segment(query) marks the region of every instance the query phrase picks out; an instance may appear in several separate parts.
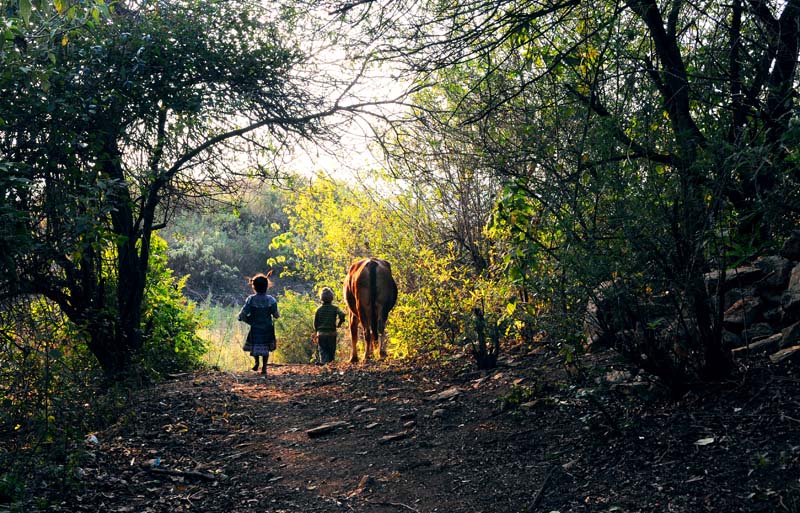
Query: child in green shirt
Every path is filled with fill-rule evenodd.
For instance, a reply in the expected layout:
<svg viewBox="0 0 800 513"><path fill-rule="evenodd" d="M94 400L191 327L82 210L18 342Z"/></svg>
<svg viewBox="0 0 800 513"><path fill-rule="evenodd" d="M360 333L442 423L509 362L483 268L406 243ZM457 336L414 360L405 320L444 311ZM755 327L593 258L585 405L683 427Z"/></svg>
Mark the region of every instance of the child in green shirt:
<svg viewBox="0 0 800 513"><path fill-rule="evenodd" d="M317 341L320 357L320 363L326 364L334 360L336 351L337 333L337 328L342 325L345 319L345 313L339 308L332 304L334 297L333 290L325 286L320 293L320 298L323 304L316 310L314 321L315 337Z"/></svg>

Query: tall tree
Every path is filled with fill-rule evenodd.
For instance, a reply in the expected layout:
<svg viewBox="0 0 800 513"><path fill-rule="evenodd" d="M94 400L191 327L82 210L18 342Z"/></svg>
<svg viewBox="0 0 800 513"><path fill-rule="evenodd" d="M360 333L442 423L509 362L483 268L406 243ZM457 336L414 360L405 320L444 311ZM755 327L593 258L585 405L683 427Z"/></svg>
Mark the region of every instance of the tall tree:
<svg viewBox="0 0 800 513"><path fill-rule="evenodd" d="M798 1L775 3L762 1L696 4L675 0L664 3L647 0L588 3L573 1L394 1L341 3L339 13L384 38L379 46L385 58L405 66L421 82L463 92L459 100L430 104L413 119L435 133L443 130L428 119L449 119L446 130L471 139L472 149L508 188L497 219L505 221L513 251L535 257L529 250L552 257L570 283L590 287L621 272L636 282L636 293L654 288L676 296L675 313L681 326L675 336L696 362L684 362L692 376L714 377L731 369L722 343L719 312L712 312L702 277L712 266L724 266L733 257L727 247L741 248L739 257L751 257L786 234L798 220L796 96L800 11ZM472 70L453 74L455 68Z"/></svg>
<svg viewBox="0 0 800 513"><path fill-rule="evenodd" d="M294 13L277 5L266 7L239 1L192 1L120 3L110 10L103 1L87 7L59 2L32 7L27 0L17 0L13 6L21 13L13 41L3 40L0 85L0 157L9 175L3 195L3 213L12 216L28 242L25 252L16 252L5 264L2 295L41 294L53 301L87 334L89 348L110 375L125 370L143 342L143 303L152 237L165 224L173 207L184 199L212 196L219 186L235 186L239 173L270 173L269 160L280 146L324 133L324 118L348 110L337 96L310 87L308 77L321 71L310 66L312 59L287 35L297 28Z"/></svg>

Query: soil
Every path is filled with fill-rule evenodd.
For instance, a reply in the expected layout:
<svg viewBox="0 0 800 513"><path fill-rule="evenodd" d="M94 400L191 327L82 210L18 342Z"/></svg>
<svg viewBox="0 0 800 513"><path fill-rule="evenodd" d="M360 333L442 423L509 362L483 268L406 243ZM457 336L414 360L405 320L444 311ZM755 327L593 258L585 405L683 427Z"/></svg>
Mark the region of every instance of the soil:
<svg viewBox="0 0 800 513"><path fill-rule="evenodd" d="M736 380L703 387L677 399L624 366L610 353L585 357L580 368L565 368L555 350L507 350L494 371L477 371L468 356L443 361L425 358L351 365L270 365L266 377L254 372L229 373L206 371L178 376L140 393L117 424L87 439L85 458L76 470L81 486L72 496L52 498L50 511L140 513L163 512L420 512L800 512L800 401L797 363L770 367L765 357L744 361Z"/></svg>

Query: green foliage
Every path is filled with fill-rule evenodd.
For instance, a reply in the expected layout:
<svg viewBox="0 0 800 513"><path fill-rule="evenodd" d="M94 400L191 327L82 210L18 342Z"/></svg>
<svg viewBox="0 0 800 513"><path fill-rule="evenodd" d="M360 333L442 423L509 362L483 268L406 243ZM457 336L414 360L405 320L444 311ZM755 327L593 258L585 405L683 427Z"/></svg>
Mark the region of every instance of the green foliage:
<svg viewBox="0 0 800 513"><path fill-rule="evenodd" d="M282 276L295 273L310 281L317 283L340 283L350 264L357 258L365 256L386 256L387 244L387 233L381 228L387 226L385 205L373 202L371 198L359 189L318 176L307 188L296 191L286 208L289 219L289 230L272 239L270 250L289 250L293 255ZM271 259L270 264L275 266L279 263L277 259Z"/></svg>
<svg viewBox="0 0 800 513"><path fill-rule="evenodd" d="M143 2L127 8L99 2L41 4L29 12L26 0L2 4L11 14L3 28L0 51L0 159L10 178L4 178L0 215L12 232L0 232L0 240L18 243L25 250L4 255L0 291L15 294L40 294L55 302L89 335L88 346L109 375L122 375L144 345L143 334L163 342L180 354L192 354L194 343L181 339L153 309L165 296L148 305L144 304L152 235L177 204L202 204L222 191L235 193L244 168L259 169L272 152L263 151L317 131L323 116L307 116L315 95L296 79L295 68L306 57L280 30L288 20L276 10L241 2ZM203 256L228 280L236 268L217 256L225 240ZM112 293L115 279L126 288L119 294ZM148 307L153 325L142 318ZM207 246L199 242L188 247L202 249Z"/></svg>
<svg viewBox="0 0 800 513"><path fill-rule="evenodd" d="M75 483L75 471L81 464L85 436L113 419L125 401L126 389L131 383L115 386L105 381L96 360L89 351L85 325L76 325L68 319L58 305L39 296L27 296L14 301L4 301L0 310L0 461L0 494L6 494L13 500L24 499L41 492L41 488L71 490ZM144 350L139 354L138 363L153 377L193 367L204 351L204 344L195 333L203 324L181 293L181 283L175 280L166 265L166 245L159 239L155 239L145 305L146 332ZM109 298L116 293L117 284L114 275L102 274ZM114 316L114 309L106 309L105 315ZM113 258L113 252L106 252L103 258Z"/></svg>
<svg viewBox="0 0 800 513"><path fill-rule="evenodd" d="M437 257L429 248L420 248L413 268L417 287L400 295L394 314L390 317L387 330L391 333L390 353L401 355L413 355L420 351L448 351L454 348L463 328L461 321L462 315L469 311L470 306L463 288L463 275L452 269L453 265L452 256Z"/></svg>
<svg viewBox="0 0 800 513"><path fill-rule="evenodd" d="M207 349L206 342L197 335L200 329L207 325L207 321L197 309L195 304L185 298L182 292L186 279L175 280L172 270L167 267L167 243L158 237L154 237L150 261L144 305L144 318L146 329L144 344L141 354L141 364L146 371L156 376L195 368L200 362Z"/></svg>
<svg viewBox="0 0 800 513"><path fill-rule="evenodd" d="M226 208L197 212L181 211L163 234L169 245L169 266L179 276L188 276L184 291L187 296L197 301L208 299L215 303L234 304L250 291L247 278L268 268L267 260L273 259L273 265L281 267L284 259L280 253L269 248L270 241L289 224L282 210L286 201L283 193L262 188L257 194L251 194L238 206L232 203ZM275 290L297 285L283 275Z"/></svg>
<svg viewBox="0 0 800 513"><path fill-rule="evenodd" d="M26 227L25 213L18 208L19 197L13 194L12 191L21 190L25 196L30 186L29 180L20 176L13 170L14 166L10 163L0 161L0 191L9 191L0 195L0 247L5 248L0 257L0 274L9 278L0 282L0 293L10 294L19 287L17 260L31 249L31 239Z"/></svg>
<svg viewBox="0 0 800 513"><path fill-rule="evenodd" d="M688 328L680 336L697 359L681 362L688 380L721 378L733 369L721 338L720 312L711 312L702 274L713 269L752 259L783 239L798 222L797 122L796 67L800 46L775 44L787 28L800 23L800 11L773 4L754 9L746 4L659 4L654 2L533 4L503 1L493 4L493 15L474 23L463 14L484 8L483 2L469 0L457 3L431 2L397 20L366 16L364 23L385 29L405 43L382 47L385 58L398 57L426 72L417 78L426 86L414 99L418 108L383 146L392 150L399 175L434 182L456 168L465 177L469 172L502 189L489 233L495 270L504 273L520 293L515 305L559 342L578 350L584 303L602 283L621 277L631 292L632 303L648 295L670 294L675 299L670 320ZM440 187L443 198L468 197ZM629 354L646 354L648 341L632 349ZM720 87L719 77L734 77Z"/></svg>
<svg viewBox="0 0 800 513"><path fill-rule="evenodd" d="M309 363L313 361L315 348L312 338L314 331L313 326L314 314L318 306L312 298L306 295L297 293L287 290L284 295L278 298L281 317L275 321L278 345L274 355L274 362L291 363Z"/></svg>
<svg viewBox="0 0 800 513"><path fill-rule="evenodd" d="M88 434L112 421L126 402L132 382L109 384L88 348L85 328L71 322L56 303L31 296L13 302L5 301L0 312L0 456L0 497L4 494L11 500L27 499L41 493L41 488L70 491L75 485L75 472L82 464L84 440ZM181 284L166 266L166 244L156 238L148 279L144 318L146 322L145 344L136 361L151 378L196 367L205 350L205 343L197 336L197 330L204 326L204 321L181 294ZM112 276L105 276L107 288L113 296L117 283Z"/></svg>
<svg viewBox="0 0 800 513"><path fill-rule="evenodd" d="M398 302L389 317L387 327L389 355L395 357L405 357L421 351L436 355L462 350L460 342L472 328L472 308L484 307L492 319L503 320L502 339L520 336L523 319L517 310L509 310L508 303L515 295L504 280L493 277L490 270L476 272L474 254L455 243L446 243L437 238L439 233L448 233L449 220L433 219L425 194L436 194L429 189L391 195L318 177L307 189L297 191L287 208L290 230L273 239L273 247L291 251L293 256L286 261L292 266L290 271L321 286L328 285L338 291L349 265L357 256L379 256L390 261L400 291ZM384 191L397 185L388 180L379 187ZM347 356L346 339L339 356ZM476 261L489 260L487 254Z"/></svg>
<svg viewBox="0 0 800 513"><path fill-rule="evenodd" d="M412 234L402 230L402 221L391 208L388 200L377 200L360 188L319 177L306 189L297 191L287 208L290 230L273 239L272 248L288 250L294 255L286 262L292 267L283 272L296 274L321 286L326 284L339 291L348 267L357 257L376 256L389 260L401 291L398 304L390 316L387 330L390 335L389 352L394 355L408 355L429 339L435 339L435 321L422 318L430 312L426 298L416 296L416 291L410 291L407 277L414 276L414 285L426 283L427 271L420 277L416 266L433 263L425 260L434 257L429 251L416 254L410 249ZM313 309L307 330L307 338L313 331Z"/></svg>
<svg viewBox="0 0 800 513"><path fill-rule="evenodd" d="M416 295L400 295L397 305L390 316L387 331L390 335L390 342L387 346L387 351L391 356L400 358L414 355L422 349L437 346L442 346L443 339L433 316L425 314L428 303Z"/></svg>
<svg viewBox="0 0 800 513"><path fill-rule="evenodd" d="M18 477L9 472L7 470L5 474L0 475L0 503L11 503L21 497L24 490L23 484Z"/></svg>
<svg viewBox="0 0 800 513"><path fill-rule="evenodd" d="M0 430L0 497L4 496L3 502L26 500L42 495L42 490L71 492L75 486L74 471L79 464L85 435L113 420L124 400L117 389L104 389L101 372L95 360L83 344L76 344L76 340L82 340L81 330L70 322L55 304L42 299L25 298L14 302L5 302L0 310Z"/></svg>
<svg viewBox="0 0 800 513"><path fill-rule="evenodd" d="M513 385L507 394L500 396L500 402L501 412L518 408L522 404L532 401L537 396L537 392L532 388L522 385Z"/></svg>

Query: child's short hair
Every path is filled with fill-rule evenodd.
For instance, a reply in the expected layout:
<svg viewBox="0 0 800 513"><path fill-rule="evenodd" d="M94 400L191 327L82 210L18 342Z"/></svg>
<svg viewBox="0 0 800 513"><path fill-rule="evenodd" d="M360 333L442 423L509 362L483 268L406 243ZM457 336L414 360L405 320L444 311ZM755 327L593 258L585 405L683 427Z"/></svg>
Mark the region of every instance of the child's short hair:
<svg viewBox="0 0 800 513"><path fill-rule="evenodd" d="M250 279L250 284L253 289L256 293L266 293L269 286L269 279L267 275L260 273Z"/></svg>
<svg viewBox="0 0 800 513"><path fill-rule="evenodd" d="M332 302L334 298L334 294L332 290L328 287L324 287L321 292L320 294L320 298L323 303L330 303Z"/></svg>

